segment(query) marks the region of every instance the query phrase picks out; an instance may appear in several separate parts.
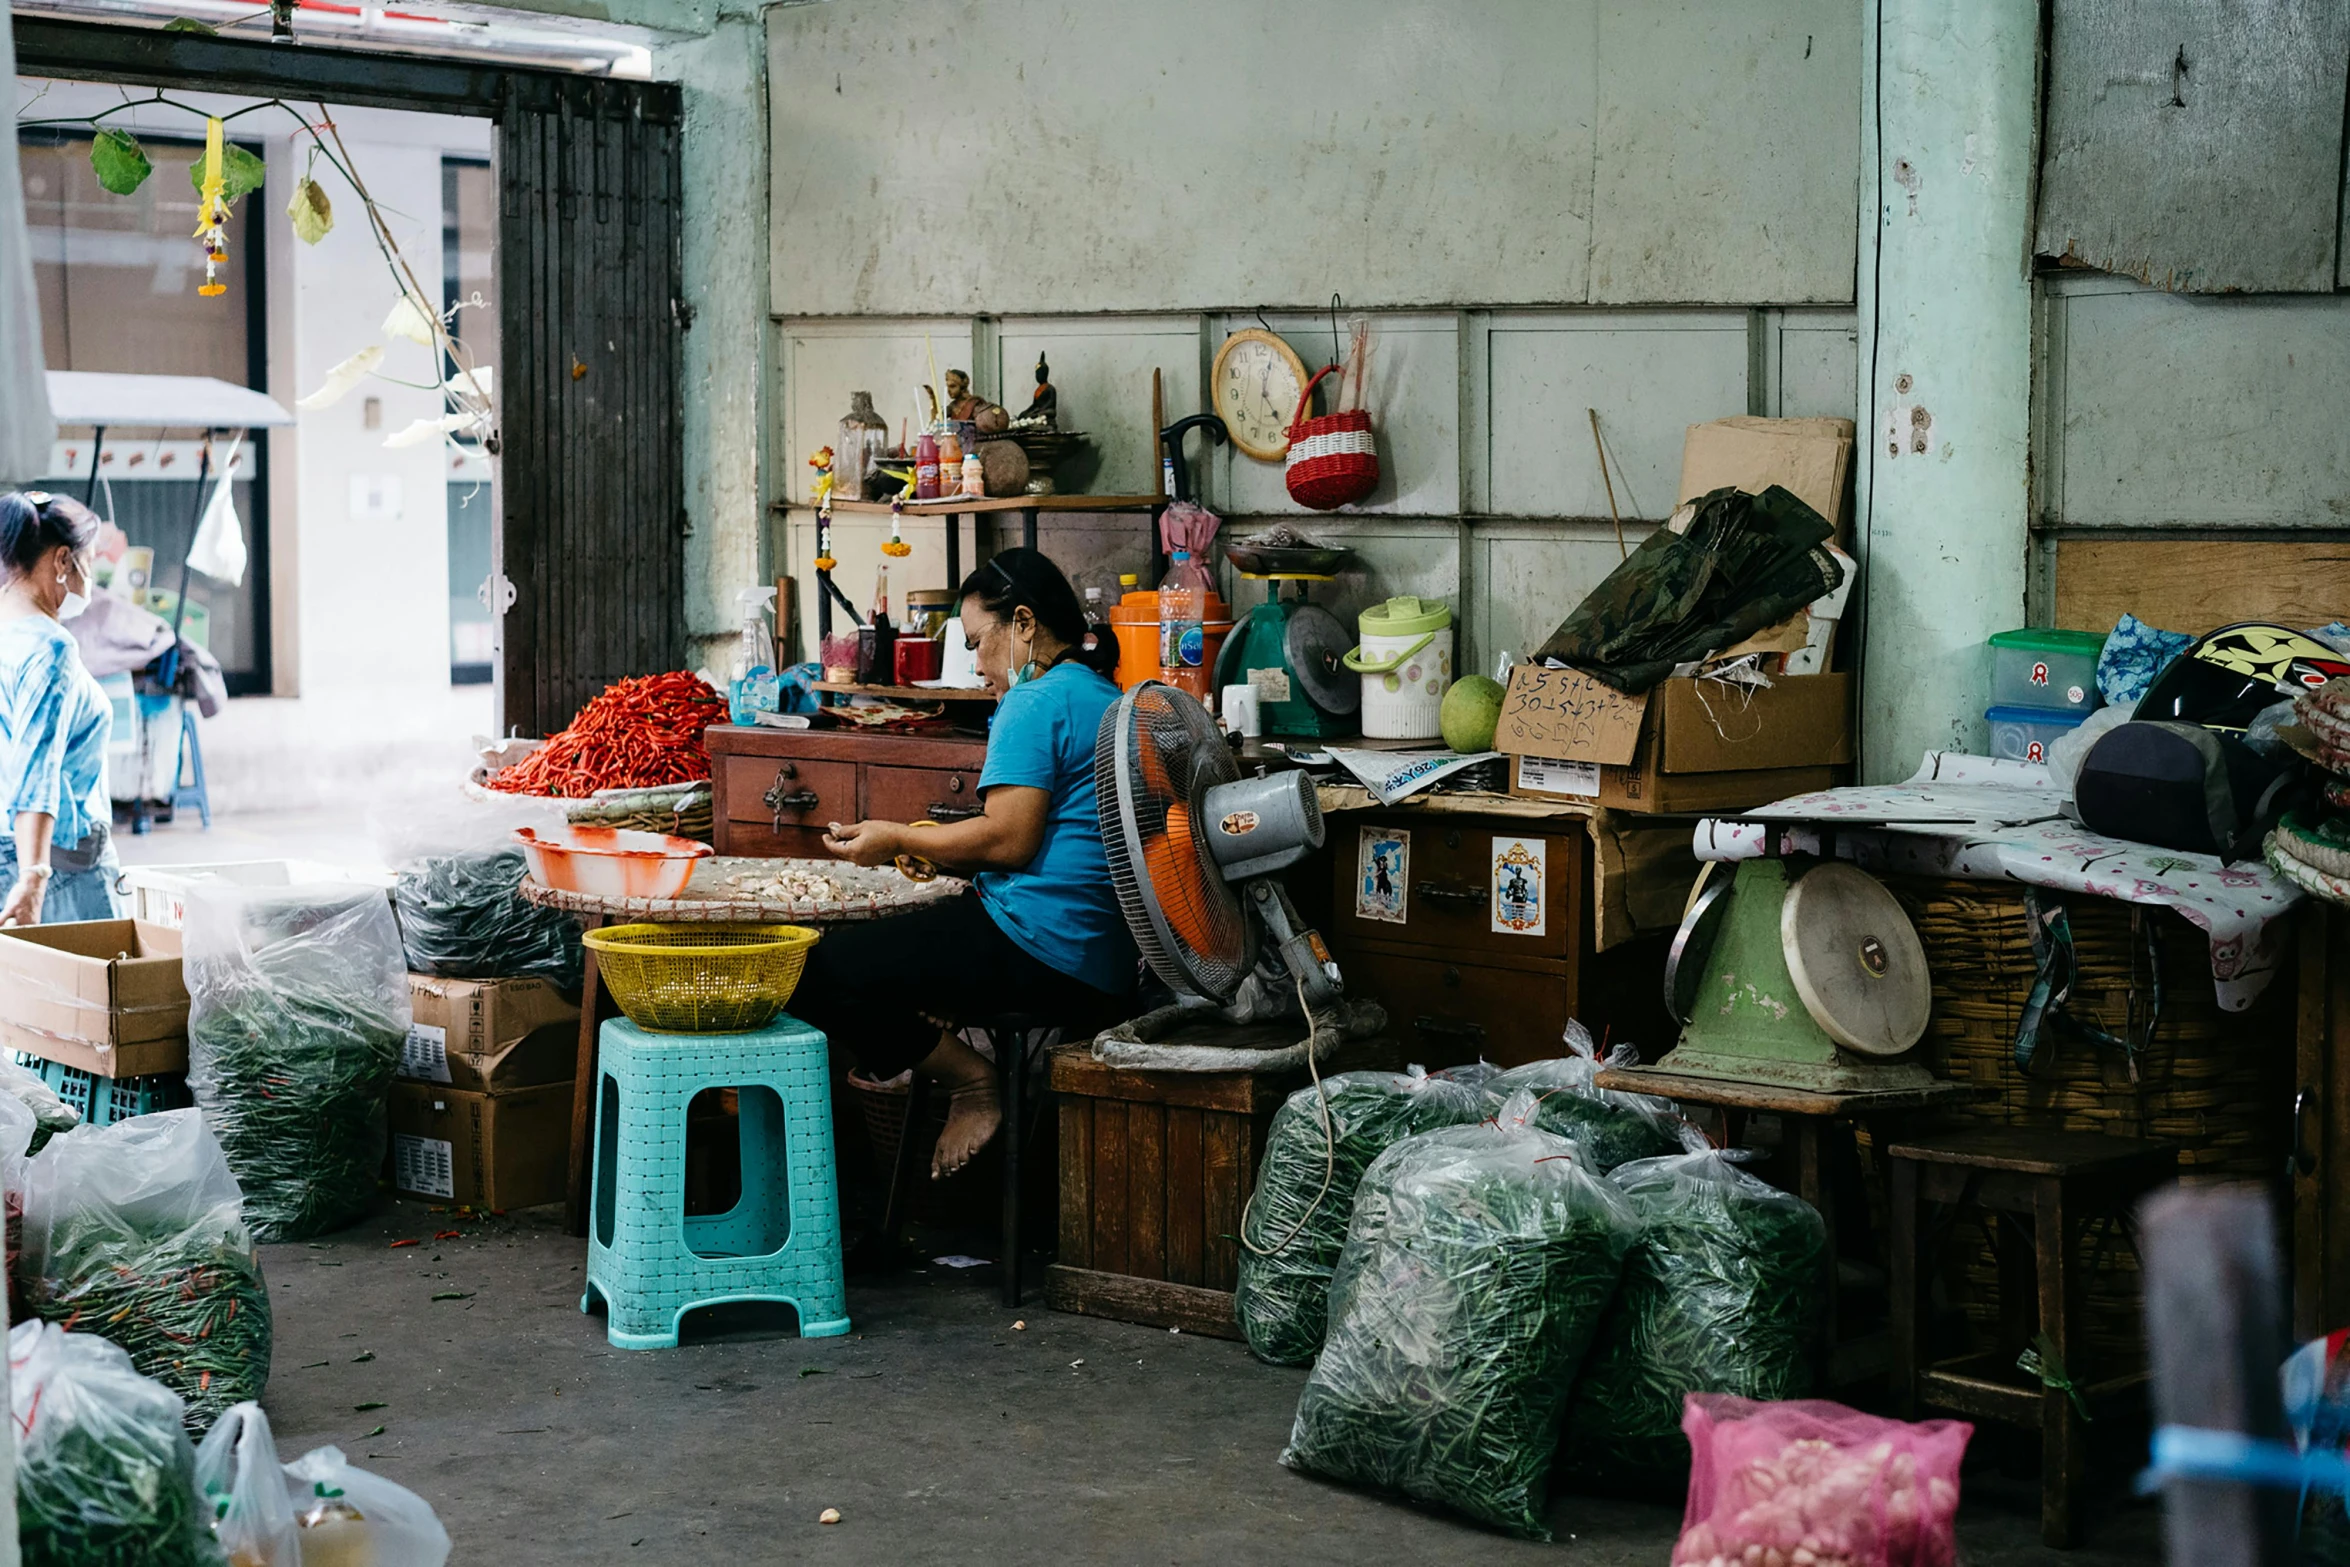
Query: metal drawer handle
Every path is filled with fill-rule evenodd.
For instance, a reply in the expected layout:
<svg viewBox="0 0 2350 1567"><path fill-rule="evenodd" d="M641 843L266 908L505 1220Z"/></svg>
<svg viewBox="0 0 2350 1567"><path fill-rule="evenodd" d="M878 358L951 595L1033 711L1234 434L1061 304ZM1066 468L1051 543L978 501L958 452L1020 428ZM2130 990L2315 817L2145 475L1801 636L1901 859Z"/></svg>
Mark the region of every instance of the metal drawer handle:
<svg viewBox="0 0 2350 1567"><path fill-rule="evenodd" d="M983 807L965 807L950 805L943 802L931 802L925 809L928 816L935 821L942 822L964 820L979 817L985 814Z"/></svg>
<svg viewBox="0 0 2350 1567"><path fill-rule="evenodd" d="M1438 902L1455 902L1482 906L1487 902L1489 895L1488 887L1482 884L1460 887L1437 884L1425 884L1419 889L1421 897Z"/></svg>
<svg viewBox="0 0 2350 1567"><path fill-rule="evenodd" d="M2305 1109L2315 1093L2304 1086L2296 1092L2293 1107L2293 1147L2290 1161L2292 1173L2304 1176L2311 1174L2317 1168L2318 1158L2305 1139Z"/></svg>
<svg viewBox="0 0 2350 1567"><path fill-rule="evenodd" d="M1486 1036L1486 1029L1479 1024L1441 1019L1427 1016L1421 1016L1414 1019L1414 1026L1421 1034L1440 1039L1457 1039L1473 1043L1482 1043Z"/></svg>
<svg viewBox="0 0 2350 1567"><path fill-rule="evenodd" d="M821 802L817 792L805 787L786 793L783 787L788 780L779 777L774 785L762 796L763 803L769 804L775 825L780 828L782 815L787 812L803 812L815 809Z"/></svg>

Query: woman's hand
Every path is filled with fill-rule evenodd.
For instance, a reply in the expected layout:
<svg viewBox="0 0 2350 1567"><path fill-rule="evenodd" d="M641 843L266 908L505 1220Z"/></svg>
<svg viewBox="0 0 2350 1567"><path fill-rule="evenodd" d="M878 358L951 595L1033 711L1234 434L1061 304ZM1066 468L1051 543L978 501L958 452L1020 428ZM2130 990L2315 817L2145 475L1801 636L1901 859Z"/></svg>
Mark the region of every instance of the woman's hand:
<svg viewBox="0 0 2350 1567"><path fill-rule="evenodd" d="M20 875L4 902L0 904L0 927L34 926L40 924L48 877Z"/></svg>
<svg viewBox="0 0 2350 1567"><path fill-rule="evenodd" d="M876 867L892 863L905 848L905 835L902 824L883 821L862 821L845 826L837 822L828 824L824 841L826 848L837 856L861 867Z"/></svg>

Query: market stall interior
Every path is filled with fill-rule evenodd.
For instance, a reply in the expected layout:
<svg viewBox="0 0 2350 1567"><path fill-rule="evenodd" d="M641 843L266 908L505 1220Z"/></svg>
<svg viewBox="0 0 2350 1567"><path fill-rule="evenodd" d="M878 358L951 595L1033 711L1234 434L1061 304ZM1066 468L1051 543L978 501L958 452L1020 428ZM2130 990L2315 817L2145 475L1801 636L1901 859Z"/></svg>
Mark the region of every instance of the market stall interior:
<svg viewBox="0 0 2350 1567"><path fill-rule="evenodd" d="M393 282L383 330L433 356L418 442L457 435L496 489L488 613L500 722L422 803L360 800L266 858L129 865L114 918L0 927L0 1131L16 1548L29 1567L438 1567L457 1560L1571 1560L1729 1567L2339 1563L2350 1537L2350 580L2341 569L2340 375L2345 17L2291 0L2272 41L2065 0L1950 19L1931 7L1452 7L1445 21L1004 5L984 26L925 0L661 18L589 76L523 65L504 21L369 15L360 28L453 60L316 49L301 6L172 20L147 29L39 18L7 35L43 66L385 106L404 92L494 120L503 320L495 381L465 366L425 249L402 250L323 108L256 153L205 118L193 237L157 263L219 297L230 204L279 187L293 244L330 242L332 171ZM102 464L111 430L206 430L185 551L99 542L119 587L68 633L118 689L116 784L133 819L209 804L188 701L207 700L202 577L308 588L299 558L247 561L229 480L300 450L384 351L346 358L291 415L266 353L247 388L183 377L46 374L0 311L0 465ZM0 780L33 773L53 692L0 670ZM128 200L149 160L111 108L86 121L91 179ZM78 534L3 587L0 615L62 615ZM0 296L32 278L0 199ZM363 473L346 523L402 537ZM264 596L289 639L333 607ZM1246 22L1269 48L1202 53Z"/></svg>

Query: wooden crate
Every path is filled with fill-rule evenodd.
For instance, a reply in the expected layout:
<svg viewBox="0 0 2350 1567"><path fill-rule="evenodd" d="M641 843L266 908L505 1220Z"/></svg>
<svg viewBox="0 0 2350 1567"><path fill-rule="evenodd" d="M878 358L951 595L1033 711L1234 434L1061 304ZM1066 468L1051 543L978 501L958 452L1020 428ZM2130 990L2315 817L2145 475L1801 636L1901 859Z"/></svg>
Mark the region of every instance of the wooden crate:
<svg viewBox="0 0 2350 1567"><path fill-rule="evenodd" d="M1236 1339L1241 1336L1234 1314L1241 1216L1253 1187L1272 1114L1306 1074L1145 1072L1111 1068L1093 1060L1082 1046L1054 1052L1050 1080L1060 1104L1060 1259L1046 1274L1046 1299L1056 1309Z"/></svg>

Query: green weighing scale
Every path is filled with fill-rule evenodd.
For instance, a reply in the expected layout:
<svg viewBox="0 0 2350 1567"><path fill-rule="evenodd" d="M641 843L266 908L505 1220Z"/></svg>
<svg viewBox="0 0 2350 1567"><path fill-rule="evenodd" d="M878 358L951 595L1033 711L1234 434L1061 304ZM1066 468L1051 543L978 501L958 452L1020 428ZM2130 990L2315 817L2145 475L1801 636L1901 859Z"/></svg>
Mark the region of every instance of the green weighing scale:
<svg viewBox="0 0 2350 1567"><path fill-rule="evenodd" d="M1880 882L1846 863L1798 858L1765 858L1708 866L1699 878L1668 953L1665 1001L1683 1028L1679 1044L1650 1071L1836 1094L1887 1092L1929 1087L1937 1081L1915 1055L1932 1007L1925 950L1904 910Z"/></svg>
<svg viewBox="0 0 2350 1567"><path fill-rule="evenodd" d="M1338 571L1353 563L1353 551L1339 548L1260 546L1237 543L1226 547L1226 557L1242 577L1270 582L1266 602L1254 607L1224 642L1215 666L1214 688L1246 684L1258 687L1263 733L1269 737L1327 739L1355 734L1361 699L1360 677L1341 666L1356 640L1334 614L1308 601L1309 583L1333 581ZM1283 598L1283 583L1295 584L1293 597Z"/></svg>

